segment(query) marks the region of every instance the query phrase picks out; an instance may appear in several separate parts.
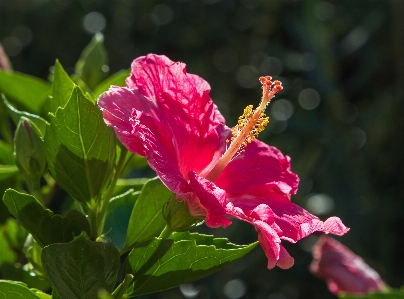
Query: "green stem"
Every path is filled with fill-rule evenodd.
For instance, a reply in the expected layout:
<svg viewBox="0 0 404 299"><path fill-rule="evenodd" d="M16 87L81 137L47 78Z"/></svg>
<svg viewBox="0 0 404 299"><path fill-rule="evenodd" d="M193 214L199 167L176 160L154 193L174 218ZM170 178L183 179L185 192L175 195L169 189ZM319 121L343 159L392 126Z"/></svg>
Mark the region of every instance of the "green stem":
<svg viewBox="0 0 404 299"><path fill-rule="evenodd" d="M132 281L134 277L132 274L126 274L124 278L124 281L116 288L112 294L112 297L113 295L115 299L121 299L125 293L129 285Z"/></svg>
<svg viewBox="0 0 404 299"><path fill-rule="evenodd" d="M114 189L122 171L126 165L126 163L124 163L130 161L126 159L128 151L125 147L122 147L121 152L121 154L118 163L107 192L105 196L102 199L102 208L99 215L97 224L99 231L102 227L105 220L105 216L108 209L110 199L113 195ZM97 232L101 235L101 231Z"/></svg>
<svg viewBox="0 0 404 299"><path fill-rule="evenodd" d="M34 179L29 181L28 186L29 184L30 193L41 203L44 208L45 206L43 196L41 191L40 182L40 178L36 179Z"/></svg>
<svg viewBox="0 0 404 299"><path fill-rule="evenodd" d="M166 239L174 232L167 224L159 236L159 238L164 239Z"/></svg>
<svg viewBox="0 0 404 299"><path fill-rule="evenodd" d="M92 202L89 208L88 219L90 224L91 236L91 240L96 240L98 236L98 228L97 224L98 220L98 206L96 203Z"/></svg>

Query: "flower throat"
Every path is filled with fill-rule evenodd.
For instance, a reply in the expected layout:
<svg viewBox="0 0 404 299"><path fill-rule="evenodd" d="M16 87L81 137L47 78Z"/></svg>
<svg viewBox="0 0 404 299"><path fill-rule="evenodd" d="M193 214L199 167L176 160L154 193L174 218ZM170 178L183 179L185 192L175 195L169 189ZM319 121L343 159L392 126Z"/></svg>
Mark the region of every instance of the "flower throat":
<svg viewBox="0 0 404 299"><path fill-rule="evenodd" d="M226 151L206 177L207 180L214 182L223 170L234 157L245 151L245 147L257 137L259 133L263 131L269 122L269 118L263 113L271 100L277 93L283 89L281 81L276 80L272 81L272 77L268 76L258 78L262 85L263 92L261 101L258 107L254 111L252 105L247 106L244 110L244 113L239 118L237 125L232 130L232 136L230 140L226 140L226 142L230 142L230 145Z"/></svg>

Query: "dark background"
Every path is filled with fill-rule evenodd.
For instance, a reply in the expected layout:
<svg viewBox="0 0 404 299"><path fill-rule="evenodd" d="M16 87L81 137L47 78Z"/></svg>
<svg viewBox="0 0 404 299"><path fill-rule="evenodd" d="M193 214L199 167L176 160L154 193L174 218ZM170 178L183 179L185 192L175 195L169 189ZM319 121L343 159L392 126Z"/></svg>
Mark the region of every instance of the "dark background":
<svg viewBox="0 0 404 299"><path fill-rule="evenodd" d="M404 285L404 218L403 165L404 144L401 131L404 126L403 108L404 72L404 0L323 1L313 0L202 0L198 1L176 0L159 1L147 0L0 0L0 40L9 56L15 70L46 79L56 57L71 74L82 50L90 41L94 33L102 31L109 56L110 74L129 67L133 58L150 53L164 54L173 60L186 62L188 72L198 74L212 84L211 96L225 117L229 126L233 126L246 105L259 103L261 90L258 79L259 75L271 75L282 81L285 88L269 107L271 123L259 138L292 157L292 168L301 178L299 193L291 199L323 219L333 215L339 216L351 230L347 235L338 239L364 258L392 288ZM186 286L142 298L254 298L261 299L335 298L327 289L325 283L314 277L307 269L311 259L311 247L317 236L311 236L295 244L285 244L295 261L295 266L289 270L266 270L266 257L259 246L244 258L215 275ZM216 236L225 236L235 243L243 244L256 241L256 233L251 226L238 223L225 230L202 230Z"/></svg>

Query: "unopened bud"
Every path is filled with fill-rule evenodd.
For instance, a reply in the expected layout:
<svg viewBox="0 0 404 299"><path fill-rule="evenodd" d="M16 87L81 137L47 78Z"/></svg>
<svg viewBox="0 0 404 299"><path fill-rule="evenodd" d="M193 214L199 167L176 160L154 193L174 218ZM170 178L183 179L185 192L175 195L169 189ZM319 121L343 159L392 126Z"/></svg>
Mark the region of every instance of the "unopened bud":
<svg viewBox="0 0 404 299"><path fill-rule="evenodd" d="M189 211L184 201L178 201L173 195L165 205L163 209L163 215L169 228L173 231L177 231L178 232L183 231L187 231L199 223L203 221L202 219L190 215Z"/></svg>
<svg viewBox="0 0 404 299"><path fill-rule="evenodd" d="M10 61L3 48L1 44L0 45L0 70L5 71L11 71L12 69Z"/></svg>
<svg viewBox="0 0 404 299"><path fill-rule="evenodd" d="M21 116L14 138L14 149L16 165L24 176L30 179L39 179L47 170L47 166L44 145L39 129L27 118Z"/></svg>

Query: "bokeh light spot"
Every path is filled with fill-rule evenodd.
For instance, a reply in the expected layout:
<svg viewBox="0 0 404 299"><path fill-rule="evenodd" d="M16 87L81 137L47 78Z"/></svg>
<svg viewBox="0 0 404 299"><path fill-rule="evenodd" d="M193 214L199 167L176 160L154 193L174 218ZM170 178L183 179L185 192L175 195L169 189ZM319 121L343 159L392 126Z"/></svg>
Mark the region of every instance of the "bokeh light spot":
<svg viewBox="0 0 404 299"><path fill-rule="evenodd" d="M299 94L298 98L298 102L302 108L308 110L312 110L316 108L320 103L321 99L320 95L317 90L310 88L309 88L302 90Z"/></svg>
<svg viewBox="0 0 404 299"><path fill-rule="evenodd" d="M356 51L357 50L368 41L370 35L368 29L362 26L357 26L348 33L341 42L341 47L343 52L350 54Z"/></svg>
<svg viewBox="0 0 404 299"><path fill-rule="evenodd" d="M306 206L307 210L314 214L315 215L323 215L327 214L333 210L334 206L334 201L329 195L325 194L316 194L311 196L307 199Z"/></svg>
<svg viewBox="0 0 404 299"><path fill-rule="evenodd" d="M294 109L293 104L288 100L284 99L280 99L273 102L270 107L271 107L271 116L277 120L281 121L285 121L289 119L293 114L294 113Z"/></svg>
<svg viewBox="0 0 404 299"><path fill-rule="evenodd" d="M227 297L231 299L235 299L240 298L245 295L247 290L246 285L242 280L238 279L234 279L226 283L224 287L224 292Z"/></svg>
<svg viewBox="0 0 404 299"><path fill-rule="evenodd" d="M200 288L196 288L193 284L184 284L180 286L180 290L184 297L189 298L194 298L199 294L200 290Z"/></svg>
<svg viewBox="0 0 404 299"><path fill-rule="evenodd" d="M102 67L102 71L106 73L108 72L110 68L109 67L108 65L103 65Z"/></svg>
<svg viewBox="0 0 404 299"><path fill-rule="evenodd" d="M366 132L361 129L357 127L354 128L350 130L348 138L350 139L350 143L353 149L360 149L365 145L367 137L366 134Z"/></svg>
<svg viewBox="0 0 404 299"><path fill-rule="evenodd" d="M105 28L106 24L106 22L105 18L101 13L97 12L91 12L87 14L86 14L83 19L83 27L85 31L91 34L93 34L101 31Z"/></svg>
<svg viewBox="0 0 404 299"><path fill-rule="evenodd" d="M9 37L7 37L3 40L2 44L4 49L6 53L9 57L17 56L21 52L22 48L22 44L20 40L17 38L13 36Z"/></svg>

